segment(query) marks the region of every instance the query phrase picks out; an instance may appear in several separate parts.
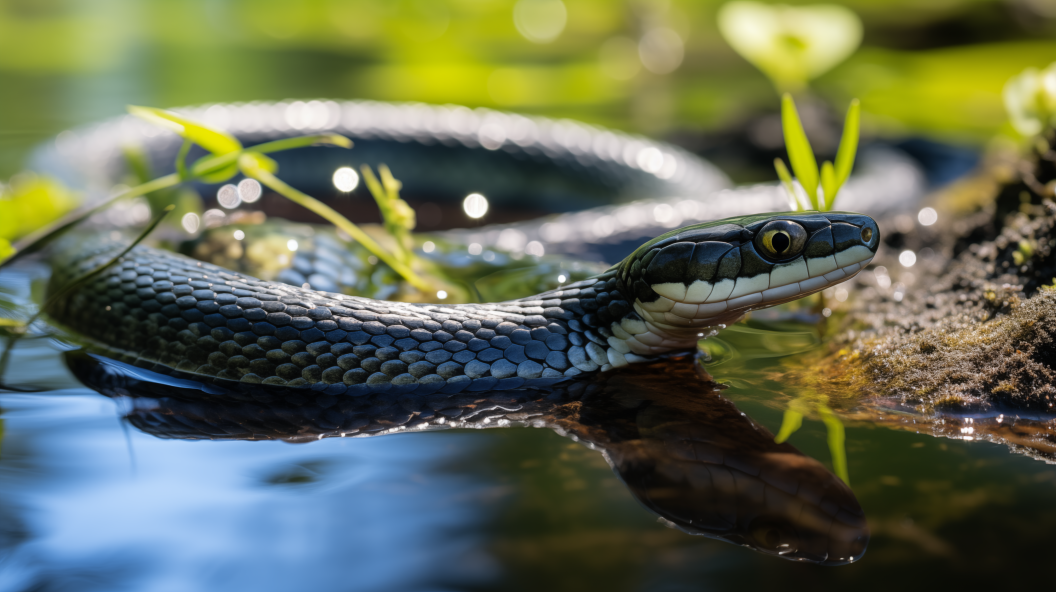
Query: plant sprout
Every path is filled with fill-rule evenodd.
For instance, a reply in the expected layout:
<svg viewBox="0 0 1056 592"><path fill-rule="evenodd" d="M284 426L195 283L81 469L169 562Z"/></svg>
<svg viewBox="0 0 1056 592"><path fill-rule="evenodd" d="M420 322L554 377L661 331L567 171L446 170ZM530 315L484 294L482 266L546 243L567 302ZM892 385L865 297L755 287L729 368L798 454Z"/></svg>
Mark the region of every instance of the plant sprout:
<svg viewBox="0 0 1056 592"><path fill-rule="evenodd" d="M775 159L775 167L788 195L790 207L793 211L802 211L810 209L829 212L833 207L839 190L849 177L853 167L859 139L860 115L860 102L856 99L852 100L846 116L843 132L834 164L826 160L819 170L815 156L807 138L791 95L786 92L782 100L782 124L786 148L792 169L799 184L798 189L784 162L779 158ZM819 196L819 185L822 192Z"/></svg>
<svg viewBox="0 0 1056 592"><path fill-rule="evenodd" d="M381 178L380 182L368 165L362 165L361 170L364 181L378 205L382 215L386 231L396 240L396 257L405 264L410 264L413 258L413 242L410 233L416 225L415 211L399 195L402 184L394 178L387 166L381 164L378 169Z"/></svg>
<svg viewBox="0 0 1056 592"><path fill-rule="evenodd" d="M724 4L717 15L719 31L733 49L768 76L779 91L799 91L807 86L808 81L822 74L841 62L856 50L862 40L862 24L858 16L848 8L836 5L789 6L772 5L749 1L735 1Z"/></svg>

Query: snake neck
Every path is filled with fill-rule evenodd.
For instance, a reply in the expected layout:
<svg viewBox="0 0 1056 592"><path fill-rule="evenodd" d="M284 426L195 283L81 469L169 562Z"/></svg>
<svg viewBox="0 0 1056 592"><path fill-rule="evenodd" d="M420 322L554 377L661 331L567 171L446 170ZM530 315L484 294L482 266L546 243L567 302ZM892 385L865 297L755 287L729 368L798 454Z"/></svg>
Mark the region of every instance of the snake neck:
<svg viewBox="0 0 1056 592"><path fill-rule="evenodd" d="M573 365L584 371L599 370L603 371L633 363L654 360L660 355L692 350L699 339L714 335L717 329L723 327L709 320L688 326L679 326L659 322L642 308L642 304L632 297L621 272L621 263L597 276L515 302L518 306L531 308L560 320L560 325L568 329L568 339L572 346L568 355ZM727 323L737 320L732 316L721 320Z"/></svg>

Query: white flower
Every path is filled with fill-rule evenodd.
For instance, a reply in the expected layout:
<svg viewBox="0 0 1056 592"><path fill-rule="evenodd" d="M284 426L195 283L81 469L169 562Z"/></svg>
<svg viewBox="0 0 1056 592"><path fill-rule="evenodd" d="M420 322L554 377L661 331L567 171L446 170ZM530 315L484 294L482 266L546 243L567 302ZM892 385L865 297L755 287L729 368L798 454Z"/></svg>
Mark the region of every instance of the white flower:
<svg viewBox="0 0 1056 592"><path fill-rule="evenodd" d="M794 90L843 61L859 46L862 38L862 23L854 12L842 6L832 5L793 6L771 5L749 1L734 1L723 5L718 14L719 30L728 43L743 57L761 70L783 89Z"/></svg>
<svg viewBox="0 0 1056 592"><path fill-rule="evenodd" d="M1004 102L1013 126L1023 136L1032 136L1038 134L1045 126L1056 123L1056 61L1041 71L1030 67L1008 81L1003 90Z"/></svg>

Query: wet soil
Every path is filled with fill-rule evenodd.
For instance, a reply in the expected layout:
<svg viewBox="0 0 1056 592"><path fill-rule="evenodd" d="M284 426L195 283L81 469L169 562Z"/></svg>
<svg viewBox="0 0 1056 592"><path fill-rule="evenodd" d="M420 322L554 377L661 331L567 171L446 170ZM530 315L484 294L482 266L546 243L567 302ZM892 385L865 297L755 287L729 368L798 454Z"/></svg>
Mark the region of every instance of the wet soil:
<svg viewBox="0 0 1056 592"><path fill-rule="evenodd" d="M1029 160L991 159L980 171L935 197L940 222L928 227L907 216L880 221L886 244L870 268L855 278L857 298L831 319L830 327L838 332L825 361L818 366L829 389L872 396L882 406L892 406L930 415L997 417L1008 410L1040 420L1056 417L1056 237L1056 202L1052 201L1056 167L1049 150ZM912 252L917 262L906 267L907 252Z"/></svg>

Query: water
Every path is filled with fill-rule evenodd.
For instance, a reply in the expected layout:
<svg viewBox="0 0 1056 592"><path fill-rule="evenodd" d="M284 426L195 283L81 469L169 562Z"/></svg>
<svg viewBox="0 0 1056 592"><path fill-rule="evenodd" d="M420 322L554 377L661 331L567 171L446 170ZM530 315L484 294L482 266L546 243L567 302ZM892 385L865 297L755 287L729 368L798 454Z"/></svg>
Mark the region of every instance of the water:
<svg viewBox="0 0 1056 592"><path fill-rule="evenodd" d="M796 397L770 371L813 343L799 331L778 348L766 324L756 321L751 328L726 334L732 355L709 369L718 382L731 385L719 393L683 359L613 377L600 397L583 399L569 416L569 401L521 401L569 438L546 426L402 432L363 438L327 438L310 442L162 439L135 427L123 418L160 412L149 403L110 399L84 387L65 367L66 345L45 337L20 341L5 383L45 389L38 393L0 393L0 516L0 590L109 590L332 589L336 590L557 589L656 590L851 587L862 589L1043 583L1052 578L1044 568L1053 549L1050 533L1056 531L1056 469L988 442L943 439L845 416L847 465L852 490L872 533L865 556L849 566L828 567L797 563L677 529L637 474L664 475L663 455L647 445L673 432L750 447L776 446L736 413L714 415L732 403L765 429L777 433L788 397ZM790 440L825 476L832 469L824 424L808 418ZM31 296L26 268L0 276L3 300L23 306ZM719 495L687 497L687 486L672 488L678 512L704 515L723 503ZM182 436L200 429L196 421L172 420ZM747 495L733 513L752 515ZM519 418L516 408L494 416Z"/></svg>

